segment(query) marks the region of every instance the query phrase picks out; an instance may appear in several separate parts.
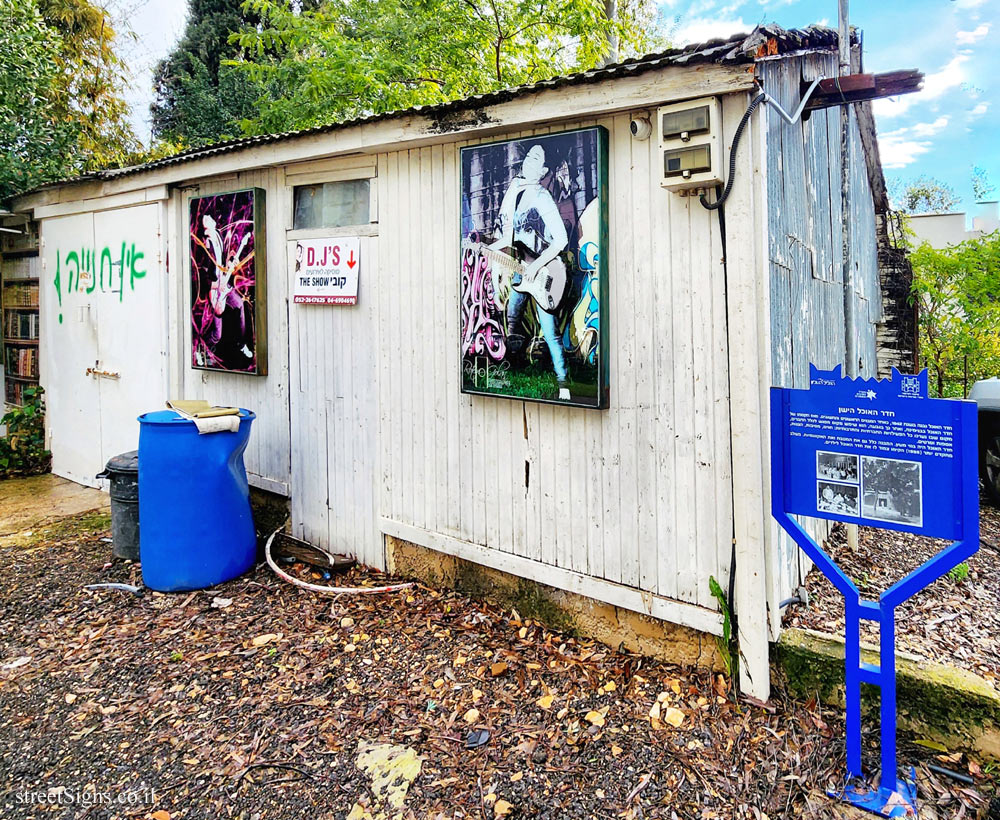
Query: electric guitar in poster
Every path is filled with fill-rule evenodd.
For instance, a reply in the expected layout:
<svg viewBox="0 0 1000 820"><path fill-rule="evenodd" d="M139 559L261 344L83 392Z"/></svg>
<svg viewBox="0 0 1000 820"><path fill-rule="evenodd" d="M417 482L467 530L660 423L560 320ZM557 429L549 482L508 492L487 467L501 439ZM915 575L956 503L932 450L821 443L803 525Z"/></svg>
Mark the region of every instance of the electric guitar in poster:
<svg viewBox="0 0 1000 820"><path fill-rule="evenodd" d="M556 257L529 277L526 272L530 265L500 251L493 250L481 243L477 250L490 261L495 293L505 305L508 288L529 295L543 311L552 312L557 308L565 293L568 280L567 270L561 258Z"/></svg>

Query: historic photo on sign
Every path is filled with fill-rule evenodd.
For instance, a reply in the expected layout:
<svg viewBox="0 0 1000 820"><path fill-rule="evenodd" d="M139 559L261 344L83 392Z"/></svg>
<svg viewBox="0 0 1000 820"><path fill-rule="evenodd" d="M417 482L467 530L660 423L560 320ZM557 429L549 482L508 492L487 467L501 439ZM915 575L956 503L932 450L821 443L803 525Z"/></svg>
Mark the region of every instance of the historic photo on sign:
<svg viewBox="0 0 1000 820"><path fill-rule="evenodd" d="M887 521L913 526L922 526L922 509L921 466L920 462L884 458L862 457L862 513L865 518Z"/></svg>
<svg viewBox="0 0 1000 820"><path fill-rule="evenodd" d="M852 485L822 480L817 482L817 511L846 516L859 516L859 489L857 485Z"/></svg>
<svg viewBox="0 0 1000 820"><path fill-rule="evenodd" d="M858 456L832 452L817 451L817 478L845 482L855 483L859 482Z"/></svg>
<svg viewBox="0 0 1000 820"><path fill-rule="evenodd" d="M460 263L462 391L591 407L605 407L607 392L606 308L607 278L607 135L603 128L592 128L462 148L461 255Z"/></svg>

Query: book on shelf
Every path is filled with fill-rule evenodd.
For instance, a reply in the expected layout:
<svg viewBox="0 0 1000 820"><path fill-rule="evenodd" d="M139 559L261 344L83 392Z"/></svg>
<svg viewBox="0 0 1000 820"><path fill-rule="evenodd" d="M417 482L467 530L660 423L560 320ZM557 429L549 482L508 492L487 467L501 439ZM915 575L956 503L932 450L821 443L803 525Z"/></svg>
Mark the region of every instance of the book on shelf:
<svg viewBox="0 0 1000 820"><path fill-rule="evenodd" d="M24 340L37 340L39 336L39 317L37 313L8 311L4 323L4 336L9 339Z"/></svg>
<svg viewBox="0 0 1000 820"><path fill-rule="evenodd" d="M3 296L4 307L11 308L37 308L39 300L39 284L35 282L24 282L14 281L4 283Z"/></svg>
<svg viewBox="0 0 1000 820"><path fill-rule="evenodd" d="M32 387L30 383L6 380L5 385L5 401L7 404L20 405L24 405L24 393L25 389Z"/></svg>
<svg viewBox="0 0 1000 820"><path fill-rule="evenodd" d="M5 366L8 375L23 378L38 378L38 350L34 347L17 347L7 346Z"/></svg>

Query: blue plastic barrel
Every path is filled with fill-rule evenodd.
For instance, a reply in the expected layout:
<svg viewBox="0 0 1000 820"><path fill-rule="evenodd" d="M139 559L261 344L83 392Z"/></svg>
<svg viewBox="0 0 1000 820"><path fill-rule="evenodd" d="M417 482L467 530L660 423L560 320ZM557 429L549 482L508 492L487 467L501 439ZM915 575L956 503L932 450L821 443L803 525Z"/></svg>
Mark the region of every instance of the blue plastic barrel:
<svg viewBox="0 0 1000 820"><path fill-rule="evenodd" d="M256 556L256 540L243 457L255 414L241 408L239 432L221 432L199 435L196 425L169 409L140 415L139 476L140 557L143 581L150 589L167 592L201 589L228 581L253 567Z"/></svg>

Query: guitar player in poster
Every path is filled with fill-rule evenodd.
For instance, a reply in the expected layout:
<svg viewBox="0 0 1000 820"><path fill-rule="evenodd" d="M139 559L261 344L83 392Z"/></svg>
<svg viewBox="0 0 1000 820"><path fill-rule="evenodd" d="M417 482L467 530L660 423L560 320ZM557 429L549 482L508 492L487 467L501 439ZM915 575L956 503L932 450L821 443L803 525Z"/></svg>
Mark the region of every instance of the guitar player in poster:
<svg viewBox="0 0 1000 820"><path fill-rule="evenodd" d="M601 252L606 241L606 133L599 127L466 147L462 152L462 246L461 285L462 391L589 407L604 407L608 387L604 378L602 296L606 291L605 261Z"/></svg>
<svg viewBox="0 0 1000 820"><path fill-rule="evenodd" d="M494 252L517 247L526 257L526 271L512 275L506 311L508 357L517 362L528 340L522 328L524 313L532 296L516 289L523 281L534 281L543 269L555 262L568 243L567 230L552 194L539 183L549 173L543 147L536 143L528 151L522 163L520 175L512 181L503 198L498 218L499 238L489 246ZM549 350L559 389L558 399L570 400L562 341L556 326L556 313L565 291L564 284L556 289L548 288L546 298L534 304L536 318ZM561 280L565 283L564 271Z"/></svg>

